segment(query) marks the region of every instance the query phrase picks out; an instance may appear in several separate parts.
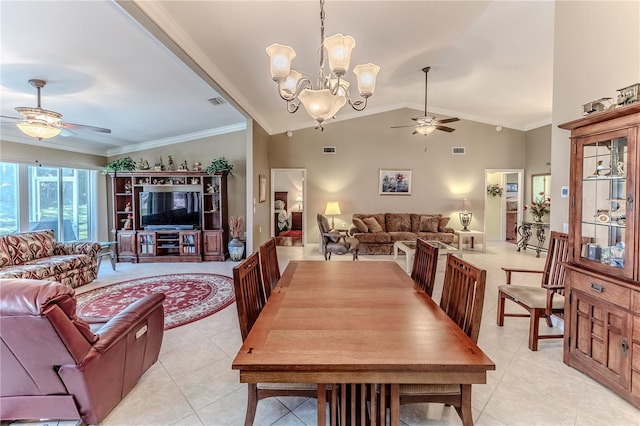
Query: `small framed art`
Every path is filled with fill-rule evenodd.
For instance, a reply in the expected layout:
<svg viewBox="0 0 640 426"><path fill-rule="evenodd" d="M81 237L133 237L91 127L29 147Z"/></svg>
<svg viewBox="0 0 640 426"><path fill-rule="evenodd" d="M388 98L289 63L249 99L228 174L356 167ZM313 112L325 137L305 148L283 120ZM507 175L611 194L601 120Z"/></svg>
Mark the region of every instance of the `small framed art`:
<svg viewBox="0 0 640 426"><path fill-rule="evenodd" d="M412 177L412 170L402 169L380 169L379 174L379 195L411 195Z"/></svg>

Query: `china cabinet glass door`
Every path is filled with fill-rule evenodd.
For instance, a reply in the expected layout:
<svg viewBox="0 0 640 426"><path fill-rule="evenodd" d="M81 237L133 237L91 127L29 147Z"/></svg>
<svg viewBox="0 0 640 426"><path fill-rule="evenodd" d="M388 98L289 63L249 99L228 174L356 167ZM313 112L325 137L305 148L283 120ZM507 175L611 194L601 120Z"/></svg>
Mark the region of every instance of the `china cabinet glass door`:
<svg viewBox="0 0 640 426"><path fill-rule="evenodd" d="M627 222L627 211L633 208L633 191L631 187L633 182L628 175L629 160L635 148L633 141L628 138L627 130L577 140L577 152L582 169L576 172L582 177L578 189L576 203L576 215L578 220L575 245L579 251L578 262L590 268L606 271L632 278L632 262L627 255L629 246L633 250L633 229L627 228L633 224Z"/></svg>

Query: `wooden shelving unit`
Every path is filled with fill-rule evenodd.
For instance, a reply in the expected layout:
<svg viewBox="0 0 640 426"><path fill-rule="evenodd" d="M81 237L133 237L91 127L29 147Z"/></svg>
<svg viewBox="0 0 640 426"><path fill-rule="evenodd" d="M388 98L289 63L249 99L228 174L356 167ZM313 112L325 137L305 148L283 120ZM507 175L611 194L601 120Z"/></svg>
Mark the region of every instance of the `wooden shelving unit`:
<svg viewBox="0 0 640 426"><path fill-rule="evenodd" d="M112 183L114 238L117 243L117 261L145 262L202 261L223 261L228 257L227 244L228 240L227 185L227 174L209 175L203 172L183 171L156 172L152 171L138 171L134 172L117 172L109 173ZM195 229L182 229L178 226L174 229L144 229L140 221L140 193L146 191L160 191L164 192L185 191L198 193L200 202L200 225Z"/></svg>

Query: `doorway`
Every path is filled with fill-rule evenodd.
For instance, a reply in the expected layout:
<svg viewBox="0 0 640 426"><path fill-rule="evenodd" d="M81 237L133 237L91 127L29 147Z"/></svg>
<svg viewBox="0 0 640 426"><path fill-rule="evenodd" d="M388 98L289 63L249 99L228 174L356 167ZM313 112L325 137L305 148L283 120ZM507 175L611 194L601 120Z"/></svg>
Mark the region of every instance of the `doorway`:
<svg viewBox="0 0 640 426"><path fill-rule="evenodd" d="M305 209L306 178L306 169L287 168L289 169L271 169L271 194L270 194L272 210L271 219L271 235L275 237L277 246L287 246L300 247L304 246L306 240L305 235L305 228L306 222L304 213Z"/></svg>
<svg viewBox="0 0 640 426"><path fill-rule="evenodd" d="M524 169L485 169L485 187L492 185L496 185L502 190L502 194L494 196L485 191L485 213L484 217L485 225L485 231L487 239L498 241L506 241L517 245L517 224L522 222L524 193Z"/></svg>

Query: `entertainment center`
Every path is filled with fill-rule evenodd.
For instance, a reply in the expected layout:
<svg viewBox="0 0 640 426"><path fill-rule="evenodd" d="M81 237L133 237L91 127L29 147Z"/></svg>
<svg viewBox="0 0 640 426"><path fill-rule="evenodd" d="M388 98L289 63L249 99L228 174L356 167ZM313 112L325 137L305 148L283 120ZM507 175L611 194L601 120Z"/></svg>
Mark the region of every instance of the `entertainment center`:
<svg viewBox="0 0 640 426"><path fill-rule="evenodd" d="M110 172L113 201L113 228L112 232L117 243L117 260L135 262L179 262L224 261L228 256L227 245L228 239L227 218L227 173L218 173L212 176L204 172L188 171L137 171L133 172Z"/></svg>

